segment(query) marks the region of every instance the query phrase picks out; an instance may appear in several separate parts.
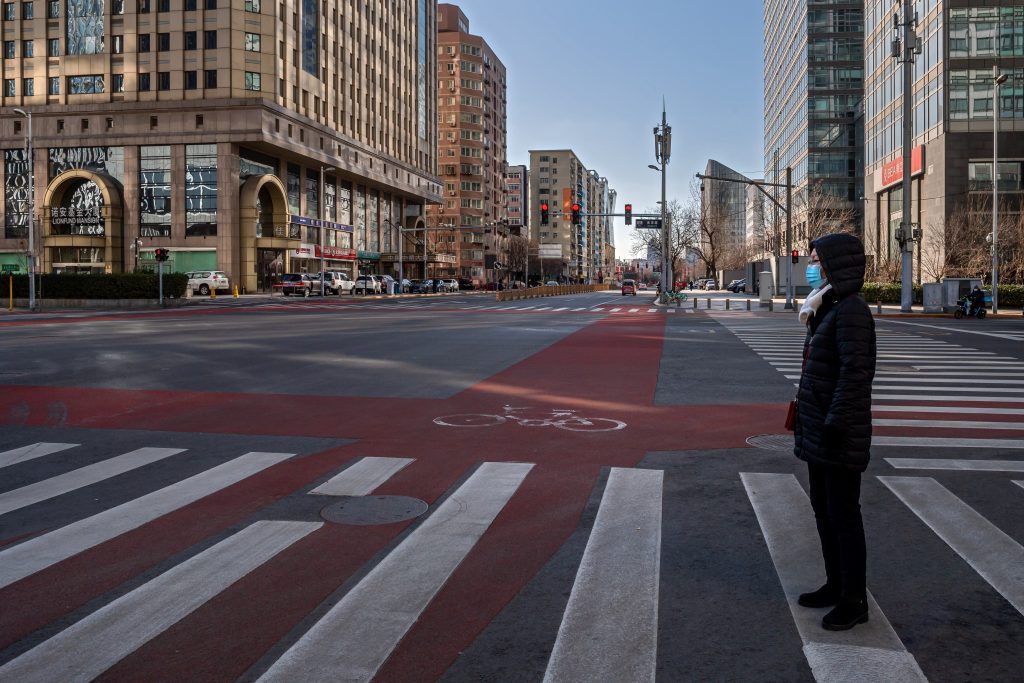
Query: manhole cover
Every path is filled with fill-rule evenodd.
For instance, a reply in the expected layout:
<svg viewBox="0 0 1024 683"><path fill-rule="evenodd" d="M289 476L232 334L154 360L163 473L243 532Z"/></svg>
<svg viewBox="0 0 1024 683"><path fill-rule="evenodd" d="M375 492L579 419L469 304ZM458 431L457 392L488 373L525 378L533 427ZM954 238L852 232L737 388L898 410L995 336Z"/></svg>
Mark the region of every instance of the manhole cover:
<svg viewBox="0 0 1024 683"><path fill-rule="evenodd" d="M908 365L891 365L886 364L882 365L879 365L880 372L902 373L919 372L918 368Z"/></svg>
<svg viewBox="0 0 1024 683"><path fill-rule="evenodd" d="M420 499L402 496L354 496L341 498L336 502L323 508L320 513L321 517L330 522L353 525L372 525L393 523L414 518L422 514L428 509L428 505Z"/></svg>
<svg viewBox="0 0 1024 683"><path fill-rule="evenodd" d="M762 449L782 451L792 451L794 448L794 437L790 434L781 434L779 435L759 435L750 437L745 441L750 445Z"/></svg>

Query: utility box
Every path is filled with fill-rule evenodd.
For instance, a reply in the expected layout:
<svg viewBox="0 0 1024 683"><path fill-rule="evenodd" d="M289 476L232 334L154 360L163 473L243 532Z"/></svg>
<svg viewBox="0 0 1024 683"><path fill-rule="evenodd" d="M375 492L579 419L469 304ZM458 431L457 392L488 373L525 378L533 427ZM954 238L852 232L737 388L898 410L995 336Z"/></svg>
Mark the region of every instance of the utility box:
<svg viewBox="0 0 1024 683"><path fill-rule="evenodd" d="M775 293L774 280L774 274L770 271L762 271L759 275L759 302L762 304L768 304L771 300Z"/></svg>
<svg viewBox="0 0 1024 683"><path fill-rule="evenodd" d="M943 312L943 283L923 283L923 311L926 313L938 313Z"/></svg>
<svg viewBox="0 0 1024 683"><path fill-rule="evenodd" d="M958 301L969 294L975 286L982 287L982 280L979 278L945 278L942 284L943 288L943 295L942 304L944 312L951 312L956 309Z"/></svg>

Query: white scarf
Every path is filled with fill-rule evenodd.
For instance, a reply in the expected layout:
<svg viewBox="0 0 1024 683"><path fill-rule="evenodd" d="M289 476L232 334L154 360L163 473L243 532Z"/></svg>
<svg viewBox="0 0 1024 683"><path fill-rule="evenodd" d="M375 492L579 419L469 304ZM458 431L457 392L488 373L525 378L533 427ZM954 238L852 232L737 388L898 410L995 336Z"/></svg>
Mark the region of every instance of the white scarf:
<svg viewBox="0 0 1024 683"><path fill-rule="evenodd" d="M812 290L807 297L801 307L799 314L800 323L806 324L810 318L814 315L822 303L824 294L832 288L831 284L827 284L819 289Z"/></svg>

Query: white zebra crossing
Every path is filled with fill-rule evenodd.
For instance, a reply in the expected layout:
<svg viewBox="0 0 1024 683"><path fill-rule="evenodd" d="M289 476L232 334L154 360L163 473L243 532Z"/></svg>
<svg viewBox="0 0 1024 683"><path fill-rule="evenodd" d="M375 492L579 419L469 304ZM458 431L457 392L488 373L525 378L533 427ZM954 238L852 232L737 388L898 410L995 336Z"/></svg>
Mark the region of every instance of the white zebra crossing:
<svg viewBox="0 0 1024 683"><path fill-rule="evenodd" d="M54 453L73 448L80 444L60 443L49 443L41 442L22 447L17 448L0 453L0 467L5 467L17 464Z"/></svg>

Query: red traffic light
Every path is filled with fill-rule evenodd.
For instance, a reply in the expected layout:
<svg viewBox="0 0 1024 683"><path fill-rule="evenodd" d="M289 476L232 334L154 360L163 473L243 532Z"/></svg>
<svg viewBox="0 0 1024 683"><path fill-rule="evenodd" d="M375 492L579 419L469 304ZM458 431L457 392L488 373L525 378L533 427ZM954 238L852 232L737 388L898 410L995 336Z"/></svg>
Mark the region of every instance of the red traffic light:
<svg viewBox="0 0 1024 683"><path fill-rule="evenodd" d="M625 206L625 225L632 225L632 204L628 202Z"/></svg>
<svg viewBox="0 0 1024 683"><path fill-rule="evenodd" d="M572 210L577 213L580 209L580 205L578 203L574 203L572 206Z"/></svg>
<svg viewBox="0 0 1024 683"><path fill-rule="evenodd" d="M799 250L795 249L791 251L792 262L795 264L799 262Z"/></svg>
<svg viewBox="0 0 1024 683"><path fill-rule="evenodd" d="M542 202L541 205L541 210L545 211L549 211L549 206L547 202Z"/></svg>
<svg viewBox="0 0 1024 683"><path fill-rule="evenodd" d="M547 201L542 201L540 205L541 215L541 225L548 225L549 219L549 205Z"/></svg>

